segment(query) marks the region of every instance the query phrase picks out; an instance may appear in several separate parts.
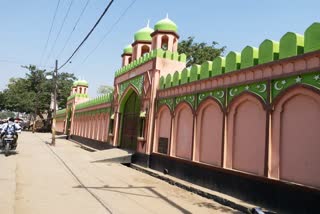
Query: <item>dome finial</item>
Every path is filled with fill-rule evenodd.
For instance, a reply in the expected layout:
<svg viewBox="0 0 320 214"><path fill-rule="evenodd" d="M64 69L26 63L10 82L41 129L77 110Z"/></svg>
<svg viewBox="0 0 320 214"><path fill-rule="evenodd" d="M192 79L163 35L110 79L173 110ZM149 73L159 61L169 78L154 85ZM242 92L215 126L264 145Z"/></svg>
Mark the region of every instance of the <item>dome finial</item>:
<svg viewBox="0 0 320 214"><path fill-rule="evenodd" d="M166 19L169 19L169 16L167 12L166 17Z"/></svg>
<svg viewBox="0 0 320 214"><path fill-rule="evenodd" d="M150 23L150 19L148 19L147 22L147 27L149 28Z"/></svg>

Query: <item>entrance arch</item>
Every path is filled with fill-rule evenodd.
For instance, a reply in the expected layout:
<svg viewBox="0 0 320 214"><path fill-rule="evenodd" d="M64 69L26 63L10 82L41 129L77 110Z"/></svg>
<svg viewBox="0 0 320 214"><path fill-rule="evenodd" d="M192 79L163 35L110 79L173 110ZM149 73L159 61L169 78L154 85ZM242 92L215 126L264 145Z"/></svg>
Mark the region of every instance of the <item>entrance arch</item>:
<svg viewBox="0 0 320 214"><path fill-rule="evenodd" d="M121 132L120 145L121 148L136 151L137 147L137 143L138 131L139 123L140 103L140 99L137 93L133 90L129 90L122 101L121 107L120 110L122 114Z"/></svg>

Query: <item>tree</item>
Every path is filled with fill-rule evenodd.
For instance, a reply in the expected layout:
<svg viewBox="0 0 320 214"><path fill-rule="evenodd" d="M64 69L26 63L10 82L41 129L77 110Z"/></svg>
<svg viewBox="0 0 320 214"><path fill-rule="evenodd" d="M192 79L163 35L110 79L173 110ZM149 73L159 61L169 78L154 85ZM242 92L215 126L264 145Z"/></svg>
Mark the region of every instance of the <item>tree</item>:
<svg viewBox="0 0 320 214"><path fill-rule="evenodd" d="M51 98L54 88L54 83L52 79L50 80L46 78L52 72L47 72L44 70L39 69L35 65L22 66L28 70L26 74L25 78L13 78L9 80L8 87L3 91L2 95L4 100L4 104L3 109L19 112L34 113L44 120L43 114L47 114L49 116L47 118L50 120L52 116L52 109L50 109ZM58 87L58 91L57 102L59 106L64 108L66 106L67 98L70 94L70 92L73 82L77 78L75 78L74 74L66 73L58 73L57 81ZM1 101L1 94L0 99Z"/></svg>
<svg viewBox="0 0 320 214"><path fill-rule="evenodd" d="M189 67L194 64L201 64L206 61L211 61L215 59L217 57L222 55L226 48L225 46L218 48L215 46L219 44L218 43L214 41L213 41L211 45L207 45L209 44L203 42L201 43L194 42L194 37L189 37L185 40L183 40L179 43L178 47L178 51L180 54L183 53L187 55L187 62L186 66Z"/></svg>
<svg viewBox="0 0 320 214"><path fill-rule="evenodd" d="M112 93L114 89L112 88L114 87L106 85L102 85L98 87L100 88L97 89L97 93L100 95L111 93Z"/></svg>

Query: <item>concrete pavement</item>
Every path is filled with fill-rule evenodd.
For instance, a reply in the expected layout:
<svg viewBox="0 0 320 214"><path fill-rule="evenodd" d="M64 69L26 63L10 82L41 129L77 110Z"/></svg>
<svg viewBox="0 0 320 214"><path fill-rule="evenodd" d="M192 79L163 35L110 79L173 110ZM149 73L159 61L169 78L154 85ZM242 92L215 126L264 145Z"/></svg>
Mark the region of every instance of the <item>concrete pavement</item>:
<svg viewBox="0 0 320 214"><path fill-rule="evenodd" d="M55 213L90 213L94 214L107 213L239 213L239 212L202 197L166 183L148 175L118 164L102 163L92 163L91 152L81 149L77 144L61 139L57 139L55 148L50 146L44 142L50 142L50 134L23 132L19 138L18 154L7 157L0 155L0 213L8 214L15 213L20 214Z"/></svg>

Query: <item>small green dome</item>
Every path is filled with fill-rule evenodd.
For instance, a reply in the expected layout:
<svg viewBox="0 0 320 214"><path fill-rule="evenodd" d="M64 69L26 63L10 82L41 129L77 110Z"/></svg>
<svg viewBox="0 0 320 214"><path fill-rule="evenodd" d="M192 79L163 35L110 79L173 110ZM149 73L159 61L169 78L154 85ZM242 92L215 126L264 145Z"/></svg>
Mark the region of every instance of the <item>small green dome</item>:
<svg viewBox="0 0 320 214"><path fill-rule="evenodd" d="M123 49L123 53L126 54L132 54L132 47L133 46L129 45L127 46Z"/></svg>
<svg viewBox="0 0 320 214"><path fill-rule="evenodd" d="M150 34L153 32L153 29L149 28L151 27L146 27L144 28L143 28L138 31L134 34L134 40L137 41L151 41L152 39Z"/></svg>
<svg viewBox="0 0 320 214"><path fill-rule="evenodd" d="M172 31L177 32L177 25L172 21L168 18L164 18L166 19L163 19L159 21L155 24L154 28L156 31L158 30L162 31L160 30L167 31Z"/></svg>
<svg viewBox="0 0 320 214"><path fill-rule="evenodd" d="M88 88L88 82L84 80L78 80L74 82L73 85L75 87L80 85L83 86L87 86Z"/></svg>

